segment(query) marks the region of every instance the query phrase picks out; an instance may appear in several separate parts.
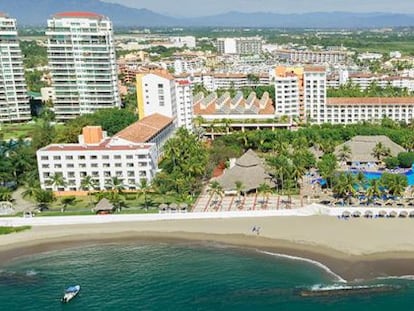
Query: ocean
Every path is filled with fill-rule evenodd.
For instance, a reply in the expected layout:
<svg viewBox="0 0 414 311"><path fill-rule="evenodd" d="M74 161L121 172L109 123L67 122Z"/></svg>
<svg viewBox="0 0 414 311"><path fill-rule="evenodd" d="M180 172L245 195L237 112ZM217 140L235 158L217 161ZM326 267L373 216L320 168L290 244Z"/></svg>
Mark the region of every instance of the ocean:
<svg viewBox="0 0 414 311"><path fill-rule="evenodd" d="M401 290L393 292L335 297L302 297L298 294L301 289L310 289L320 287L357 286L343 283L340 277L321 264L266 252L247 250L214 244L171 244L151 242L151 244L140 243L126 244L106 244L54 251L17 259L0 265L0 310L10 311L19 310L169 310L246 310L250 311L271 310L374 310L378 311L393 308L409 310L414 304L414 278L409 277L393 279L372 280L369 285L386 284L396 284L402 286ZM61 304L60 299L66 286L81 284L80 295L66 305Z"/></svg>

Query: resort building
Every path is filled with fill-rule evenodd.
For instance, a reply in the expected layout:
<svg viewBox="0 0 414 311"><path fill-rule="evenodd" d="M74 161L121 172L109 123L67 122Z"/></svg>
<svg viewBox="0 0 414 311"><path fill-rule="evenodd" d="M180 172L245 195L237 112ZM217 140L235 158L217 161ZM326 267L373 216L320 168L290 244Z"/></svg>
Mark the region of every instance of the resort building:
<svg viewBox="0 0 414 311"><path fill-rule="evenodd" d="M240 55L251 54L255 55L256 54L260 54L262 50L262 37L250 37L228 38L218 38L216 44L217 49L219 54L236 54Z"/></svg>
<svg viewBox="0 0 414 311"><path fill-rule="evenodd" d="M164 70L152 70L146 73L141 73L136 76L137 90L138 113L140 119L152 114L157 113L173 118L179 127L184 127L192 131L193 108L192 108L193 102L191 84L188 80L180 79L176 80L171 74Z"/></svg>
<svg viewBox="0 0 414 311"><path fill-rule="evenodd" d="M273 55L280 60L291 63L312 64L335 64L346 63L348 54L344 51L333 50L331 51L321 51L299 50L282 50L278 49L278 50L273 51Z"/></svg>
<svg viewBox="0 0 414 311"><path fill-rule="evenodd" d="M98 14L85 12L67 12L56 14L48 21L48 27L46 33L48 39L47 43L48 57L52 78L52 83L55 90L56 99L53 103L57 120L65 120L74 118L80 115L91 113L99 109L120 107L121 103L118 88L117 69L112 23L107 17Z"/></svg>
<svg viewBox="0 0 414 311"><path fill-rule="evenodd" d="M0 12L0 122L16 122L27 121L31 119L31 114L29 100L27 93L24 72L22 56L19 44L18 35L16 27L16 20Z"/></svg>
<svg viewBox="0 0 414 311"><path fill-rule="evenodd" d="M349 160L346 162L357 167L361 164L374 164L380 161L374 157L373 152L377 144L380 143L385 147L383 148L388 148L390 152L390 156L396 157L399 153L407 151L402 147L395 143L386 136L382 135L375 136L355 136L350 140L336 147L334 153L338 156L345 145L350 149Z"/></svg>
<svg viewBox="0 0 414 311"><path fill-rule="evenodd" d="M141 180L145 179L150 183L158 169L158 161L162 155L162 149L165 142L174 132L175 126L171 118L158 114L154 114L132 124L112 137L107 137L105 132L98 126L89 126L84 128L78 144L52 144L38 150L37 155L40 182L42 189L57 191L82 191L81 186L82 180L87 176L91 176L96 186L96 190L103 190L107 188L113 176L120 179L127 189L136 189L139 185ZM53 175L62 175L65 181L65 185L54 185L49 182Z"/></svg>
<svg viewBox="0 0 414 311"><path fill-rule="evenodd" d="M216 136L224 135L234 131L242 131L262 129L274 130L280 128L292 128L292 120L288 118L284 120L276 118L275 111L272 100L266 91L261 98L257 98L257 94L253 92L245 99L242 92L237 92L233 99L227 91L220 97L214 92L205 97L203 93L197 94L194 98L194 115L197 126L204 129L204 135L213 138Z"/></svg>
<svg viewBox="0 0 414 311"><path fill-rule="evenodd" d="M414 118L414 97L369 97L351 98L329 98L324 109L324 115L317 115L312 118L313 122L320 124L322 123L343 124L349 124L367 121L377 121L382 119L385 117L398 122L402 121L410 124Z"/></svg>
<svg viewBox="0 0 414 311"><path fill-rule="evenodd" d="M223 175L217 178L218 183L221 185L226 194L235 194L237 189L236 184L237 182L241 182L244 188L242 192L247 193L257 191L261 184L268 184L272 189L275 185L270 174L265 167L264 161L258 157L256 153L250 149L238 159L231 159L229 168L225 170Z"/></svg>
<svg viewBox="0 0 414 311"><path fill-rule="evenodd" d="M300 120L309 119L313 119L319 115L323 115L326 101L326 72L324 67L288 67L280 66L275 69L275 114L288 116L292 118L299 118Z"/></svg>

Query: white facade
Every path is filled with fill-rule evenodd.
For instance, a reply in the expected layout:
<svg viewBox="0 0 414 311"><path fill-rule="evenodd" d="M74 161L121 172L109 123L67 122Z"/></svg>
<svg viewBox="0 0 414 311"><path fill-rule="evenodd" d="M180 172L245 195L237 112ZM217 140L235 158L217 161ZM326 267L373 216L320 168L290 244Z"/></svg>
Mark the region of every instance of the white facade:
<svg viewBox="0 0 414 311"><path fill-rule="evenodd" d="M177 110L177 123L178 127L184 127L191 131L193 128L193 97L191 83L187 80L176 80L176 92Z"/></svg>
<svg viewBox="0 0 414 311"><path fill-rule="evenodd" d="M173 78L169 76L164 76L154 73L150 73L142 76L142 86L143 108L143 114L140 118L156 113L157 113L176 119L177 117L177 110L176 93L175 83Z"/></svg>
<svg viewBox="0 0 414 311"><path fill-rule="evenodd" d="M82 180L87 176L92 177L97 191L107 189L112 177L117 177L126 188L133 189L139 188L141 180L145 179L150 183L158 170L158 161L162 157L163 145L174 134L175 126L172 119L161 115L155 114L134 123L112 137L106 137L106 133L102 131L100 127L87 127L83 129L83 134L79 136L79 144L52 144L37 150L37 159L40 181L42 189L57 191L81 191ZM51 177L60 174L64 179L67 185L59 186L50 184Z"/></svg>
<svg viewBox="0 0 414 311"><path fill-rule="evenodd" d="M326 104L326 71L315 70L309 69L304 71L304 97L303 95L304 101L306 119L311 122L322 123L321 121L325 119L327 113Z"/></svg>
<svg viewBox="0 0 414 311"><path fill-rule="evenodd" d="M98 146L88 145L51 145L41 149L37 153L37 157L40 181L42 189L57 191L77 191L81 190L81 182L87 176L91 176L96 184L96 188L100 190L106 189L111 180L111 177L117 177L122 180L126 187L133 189L137 188L141 179L145 178L150 182L156 173L157 165L156 149L154 144L142 145L137 144L135 145L128 144L120 145L110 139L107 139ZM67 185L59 187L47 183L53 175L62 175Z"/></svg>
<svg viewBox="0 0 414 311"><path fill-rule="evenodd" d="M167 73L156 73L140 74L137 77L137 84L139 113L144 117L152 114L157 113L170 117L176 120L176 125L179 127L184 127L191 131L193 127L192 123L193 115L193 111L192 107L193 103L192 88L191 83L187 80L179 79L175 80L172 76Z"/></svg>
<svg viewBox="0 0 414 311"><path fill-rule="evenodd" d="M121 103L118 88L117 69L112 24L108 18L97 14L83 12L69 13L58 14L49 19L46 34L48 38L48 56L52 77L52 82L55 89L56 97L54 104L55 113L58 120L66 120L101 109L116 107L120 107Z"/></svg>
<svg viewBox="0 0 414 311"><path fill-rule="evenodd" d="M300 105L299 82L299 78L295 75L292 75L284 77L275 77L275 114L280 115L285 115L290 117L294 117L299 116L300 112Z"/></svg>
<svg viewBox="0 0 414 311"><path fill-rule="evenodd" d="M0 122L4 122L27 121L31 119L31 114L29 100L27 94L26 85L24 75L23 61L18 39L18 34L16 28L16 20L11 18L6 15L0 13Z"/></svg>
<svg viewBox="0 0 414 311"><path fill-rule="evenodd" d="M42 101L45 102L50 101L54 102L56 99L55 91L53 87L45 87L41 88L41 93Z"/></svg>
<svg viewBox="0 0 414 311"><path fill-rule="evenodd" d="M217 49L219 53L224 54L241 54L239 55L248 54L260 54L262 50L262 38L258 37L240 37L238 38L218 38L216 44Z"/></svg>
<svg viewBox="0 0 414 311"><path fill-rule="evenodd" d="M294 63L315 64L326 64L324 63L333 64L342 63L346 62L347 58L347 52L341 51L321 51L299 50L277 50L272 52L276 57L282 60Z"/></svg>

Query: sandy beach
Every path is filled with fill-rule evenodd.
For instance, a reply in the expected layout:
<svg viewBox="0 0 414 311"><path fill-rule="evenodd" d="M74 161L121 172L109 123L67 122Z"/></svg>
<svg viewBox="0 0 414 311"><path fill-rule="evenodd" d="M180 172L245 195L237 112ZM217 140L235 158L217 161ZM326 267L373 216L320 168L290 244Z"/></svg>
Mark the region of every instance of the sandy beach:
<svg viewBox="0 0 414 311"><path fill-rule="evenodd" d="M0 263L22 256L58 249L103 243L141 241L183 243L198 243L211 242L235 246L254 251L261 250L312 259L322 263L346 280L367 279L382 276L414 275L414 219L357 219L343 220L328 216L312 216L310 217L268 217L246 218L210 219L166 220L138 222L49 226L34 226L30 231L0 236ZM260 236L251 230L253 226L260 226Z"/></svg>

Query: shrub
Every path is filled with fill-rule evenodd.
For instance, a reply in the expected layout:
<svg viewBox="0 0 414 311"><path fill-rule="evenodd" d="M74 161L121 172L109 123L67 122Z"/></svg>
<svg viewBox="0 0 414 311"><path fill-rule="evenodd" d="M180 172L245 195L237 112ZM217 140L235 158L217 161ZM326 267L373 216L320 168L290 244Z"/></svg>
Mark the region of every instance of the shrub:
<svg viewBox="0 0 414 311"><path fill-rule="evenodd" d="M399 165L404 168L410 168L414 162L414 152L402 152L398 154Z"/></svg>
<svg viewBox="0 0 414 311"><path fill-rule="evenodd" d="M388 169L393 169L399 166L400 164L400 162L398 158L396 157L387 157L389 158L385 158L384 161L385 164Z"/></svg>

